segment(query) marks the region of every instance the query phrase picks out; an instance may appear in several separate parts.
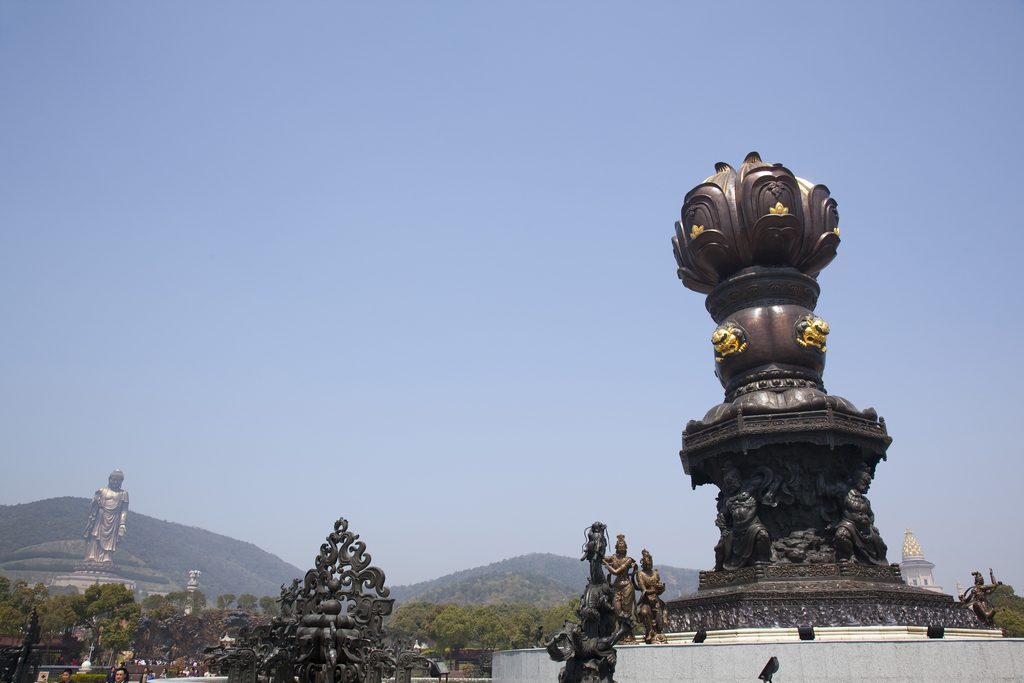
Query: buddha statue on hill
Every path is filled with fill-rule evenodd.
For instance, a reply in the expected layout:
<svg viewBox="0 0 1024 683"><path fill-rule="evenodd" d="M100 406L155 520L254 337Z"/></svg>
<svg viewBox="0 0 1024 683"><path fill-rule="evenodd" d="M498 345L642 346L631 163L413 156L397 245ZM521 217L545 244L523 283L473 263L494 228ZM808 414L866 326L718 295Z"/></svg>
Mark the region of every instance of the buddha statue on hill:
<svg viewBox="0 0 1024 683"><path fill-rule="evenodd" d="M87 527L85 532L86 548L85 563L111 563L118 540L125 535L129 500L128 493L120 488L125 476L119 468L111 473L108 480L108 486L97 490L91 504Z"/></svg>

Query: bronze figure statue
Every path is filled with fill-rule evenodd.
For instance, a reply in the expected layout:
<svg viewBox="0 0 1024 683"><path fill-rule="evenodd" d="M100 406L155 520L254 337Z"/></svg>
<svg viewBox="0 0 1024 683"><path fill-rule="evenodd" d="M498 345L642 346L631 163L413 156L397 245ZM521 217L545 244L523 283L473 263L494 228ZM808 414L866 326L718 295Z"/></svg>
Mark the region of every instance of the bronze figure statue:
<svg viewBox="0 0 1024 683"><path fill-rule="evenodd" d="M556 632L545 645L550 658L555 661L565 661L567 665L560 670L557 683L614 683L613 676L617 658L613 645L632 630L632 622L622 622L615 633L605 637L595 638L587 637L580 625L565 620L562 629Z"/></svg>
<svg viewBox="0 0 1024 683"><path fill-rule="evenodd" d="M296 578L292 582L291 586L287 587L282 583L280 596L277 600L280 604L280 612L283 617L290 617L294 614L293 609L293 605L299 596L301 580Z"/></svg>
<svg viewBox="0 0 1024 683"><path fill-rule="evenodd" d="M585 532L582 561L590 561L589 579L576 611L582 623L576 624L568 621L544 643L551 660L566 663L558 675L558 683L614 683L613 679L616 661L615 643L633 631L634 624L631 618L620 618L618 629L613 631L613 623L617 615L613 600L613 590L603 571L607 558L603 555L607 546L606 525L596 521ZM621 555L625 557L625 543L620 535ZM624 563L620 560L616 560L615 567Z"/></svg>
<svg viewBox="0 0 1024 683"><path fill-rule="evenodd" d="M719 510L716 523L721 532L720 539L715 548L716 570L732 570L757 563L769 561L771 556L771 540L767 529L757 515L758 501L754 493L757 484L752 480L745 483L741 473L732 463L726 462L722 477L723 484L719 499Z"/></svg>
<svg viewBox="0 0 1024 683"><path fill-rule="evenodd" d="M661 581L657 570L653 568L653 559L650 553L644 548L641 558L641 570L636 574L635 578L640 595L637 608L637 616L645 631L644 639L647 644L667 642L664 632L664 602L660 597L666 589L665 584Z"/></svg>
<svg viewBox="0 0 1024 683"><path fill-rule="evenodd" d="M635 580L636 566L635 560L626 555L627 547L623 534L618 534L615 548L615 554L605 557L603 561L604 567L610 572L608 578L614 592L613 605L615 612L616 618L620 624L632 621L634 611L636 584ZM635 642L633 635L629 632L622 642L627 643Z"/></svg>
<svg viewBox="0 0 1024 683"><path fill-rule="evenodd" d="M592 583L603 583L604 575L602 569L602 564L607 544L607 536L606 525L600 522L594 522L585 533L586 540L583 546L583 556L580 560L589 562L590 570L590 578Z"/></svg>
<svg viewBox="0 0 1024 683"><path fill-rule="evenodd" d="M972 572L976 584L967 590L966 594L962 593L958 596L961 602L970 607L985 626L994 627L994 617L997 609L990 604L987 599L999 586L1003 585L1001 581L996 581L991 567L990 574L991 584L985 586L983 576L979 571Z"/></svg>
<svg viewBox="0 0 1024 683"><path fill-rule="evenodd" d="M125 476L119 468L109 475L108 486L97 490L91 504L87 527L84 535L87 540L85 562L111 562L118 540L124 536L126 529L126 523L129 504L128 492L120 489Z"/></svg>
<svg viewBox="0 0 1024 683"><path fill-rule="evenodd" d="M857 469L851 482L844 486L845 492L841 498L842 518L835 528L835 547L837 560L841 562L857 562L882 566L887 566L886 554L887 548L874 524L874 516L869 501L865 495L872 481L872 475L869 467L862 463Z"/></svg>

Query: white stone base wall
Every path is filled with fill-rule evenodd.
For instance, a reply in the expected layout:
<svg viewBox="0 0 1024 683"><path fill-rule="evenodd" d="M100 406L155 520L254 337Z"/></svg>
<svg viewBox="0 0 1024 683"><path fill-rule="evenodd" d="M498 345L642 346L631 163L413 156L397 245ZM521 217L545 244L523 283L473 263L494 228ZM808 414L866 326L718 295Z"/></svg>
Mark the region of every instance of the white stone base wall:
<svg viewBox="0 0 1024 683"><path fill-rule="evenodd" d="M1024 639L936 640L874 641L818 641L617 646L618 659L615 677L616 683L674 683L679 682L754 683L771 656L777 657L780 666L773 683L936 683L947 681L962 683L1024 682ZM557 683L557 675L563 664L551 661L543 649L497 652L493 656L493 683Z"/></svg>

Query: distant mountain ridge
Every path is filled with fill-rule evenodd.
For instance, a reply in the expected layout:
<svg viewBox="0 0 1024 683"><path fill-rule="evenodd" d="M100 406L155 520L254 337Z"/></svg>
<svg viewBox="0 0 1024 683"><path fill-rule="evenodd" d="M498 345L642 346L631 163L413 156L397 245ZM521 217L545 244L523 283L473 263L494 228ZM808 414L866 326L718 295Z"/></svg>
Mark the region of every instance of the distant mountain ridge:
<svg viewBox="0 0 1024 683"><path fill-rule="evenodd" d="M135 581L140 592L162 592L183 590L190 570L201 570L200 588L210 600L223 593L278 596L281 585L303 576L306 572L251 544L198 528L164 521L130 510L126 537L117 546L115 560L125 578ZM390 586L391 596L398 604L421 600L441 604L531 603L540 608L550 608L579 596L587 582L588 566L577 558L544 553L531 553L454 573L417 584ZM57 575L71 572L84 555L85 545L82 536L88 515L90 498L63 497L16 505L0 505L0 573L12 579L47 582ZM663 598L667 600L694 592L698 584L697 570L656 565L667 588Z"/></svg>
<svg viewBox="0 0 1024 683"><path fill-rule="evenodd" d="M184 589L190 569L201 570L200 589L211 599L224 593L278 596L281 584L303 576L305 572L252 544L197 528L161 520L130 510L126 535L118 545L114 558L124 577L136 581L139 589L146 592L166 592ZM45 582L59 574L71 572L84 555L85 546L83 536L90 505L89 498L61 497L17 505L0 505L0 573L14 579Z"/></svg>
<svg viewBox="0 0 1024 683"><path fill-rule="evenodd" d="M436 604L447 603L488 605L497 602L528 602L540 608L548 608L579 596L588 580L588 565L576 558L544 553L532 553L449 574L439 578L414 584L390 586L392 596L398 604L424 600ZM696 590L698 585L698 570L656 565L662 580L666 585L665 600L686 595Z"/></svg>

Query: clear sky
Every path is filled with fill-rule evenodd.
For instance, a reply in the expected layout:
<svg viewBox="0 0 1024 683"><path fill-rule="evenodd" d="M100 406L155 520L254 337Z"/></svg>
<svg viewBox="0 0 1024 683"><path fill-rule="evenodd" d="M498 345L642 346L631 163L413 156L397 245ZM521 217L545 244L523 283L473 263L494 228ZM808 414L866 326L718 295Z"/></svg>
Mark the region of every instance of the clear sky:
<svg viewBox="0 0 1024 683"><path fill-rule="evenodd" d="M134 511L251 541L305 569L337 516L346 516L392 584L407 583L529 552L578 553L584 527L597 519L663 564L710 569L716 536L713 486L692 491L678 459L682 427L721 400L703 298L679 283L669 241L685 194L724 160L737 167L750 150L832 190L842 219L839 257L822 273L818 312L831 326L825 381L829 391L884 415L894 442L869 494L891 561L899 561L904 529L911 527L947 591L977 568L1024 589L1024 463L1017 391L1023 385L1020 189L1024 7L1020 2L922 3L500 3L14 2L0 1L0 504L91 494L115 467L124 469Z"/></svg>

